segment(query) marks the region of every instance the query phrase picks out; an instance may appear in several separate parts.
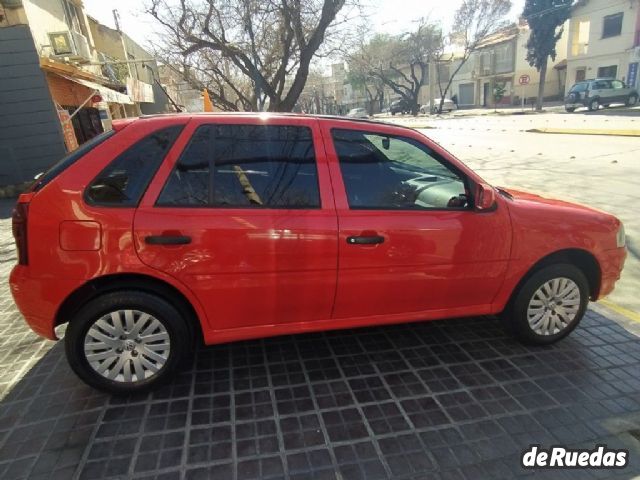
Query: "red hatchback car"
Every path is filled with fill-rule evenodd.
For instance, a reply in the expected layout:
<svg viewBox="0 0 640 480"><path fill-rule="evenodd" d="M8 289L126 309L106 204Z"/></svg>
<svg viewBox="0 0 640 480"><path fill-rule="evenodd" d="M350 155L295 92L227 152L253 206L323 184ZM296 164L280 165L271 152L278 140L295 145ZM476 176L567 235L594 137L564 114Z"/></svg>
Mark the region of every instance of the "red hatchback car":
<svg viewBox="0 0 640 480"><path fill-rule="evenodd" d="M567 335L578 324L589 302L611 292L623 266L626 253L623 225L613 216L581 206L490 186L452 155L415 130L371 121L297 115L245 114L157 115L113 123L115 128L81 147L40 177L18 201L12 222L19 260L11 275L11 289L17 305L34 332L54 340L56 326L69 322L64 339L70 367L89 385L113 392L141 391L167 378L200 338L207 344L285 334L454 317L500 314L517 337L529 343L549 344Z"/></svg>

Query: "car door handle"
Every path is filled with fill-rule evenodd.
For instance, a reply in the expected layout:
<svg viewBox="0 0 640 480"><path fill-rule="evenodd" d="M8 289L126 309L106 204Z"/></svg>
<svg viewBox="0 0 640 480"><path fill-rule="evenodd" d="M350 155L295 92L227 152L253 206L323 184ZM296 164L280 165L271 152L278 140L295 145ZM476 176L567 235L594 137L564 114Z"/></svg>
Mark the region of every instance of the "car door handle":
<svg viewBox="0 0 640 480"><path fill-rule="evenodd" d="M183 245L191 243L191 237L187 236L173 235L151 235L145 237L145 243L151 245Z"/></svg>
<svg viewBox="0 0 640 480"><path fill-rule="evenodd" d="M363 245L367 245L380 244L384 242L384 237L377 235L372 235L370 236L351 236L347 237L347 243L352 244Z"/></svg>

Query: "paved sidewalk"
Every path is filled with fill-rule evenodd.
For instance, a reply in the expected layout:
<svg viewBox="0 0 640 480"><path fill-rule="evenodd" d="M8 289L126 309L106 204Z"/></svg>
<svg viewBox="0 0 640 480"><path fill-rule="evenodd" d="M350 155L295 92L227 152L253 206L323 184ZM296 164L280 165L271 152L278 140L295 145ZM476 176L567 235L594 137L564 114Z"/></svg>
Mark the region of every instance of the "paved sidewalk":
<svg viewBox="0 0 640 480"><path fill-rule="evenodd" d="M536 471L536 478L630 478L640 473L640 339L593 310L570 337L555 347L526 348L507 337L495 319L478 318L285 337L197 349L193 365L168 385L148 395L118 398L99 393L82 384L72 373L64 360L63 345L39 339L27 329L11 300L5 278L16 257L11 246L9 220L0 221L0 479L82 478L209 479L491 479L522 477L534 474L519 467L520 453L532 443L592 448L598 443L630 450L630 465L623 470Z"/></svg>

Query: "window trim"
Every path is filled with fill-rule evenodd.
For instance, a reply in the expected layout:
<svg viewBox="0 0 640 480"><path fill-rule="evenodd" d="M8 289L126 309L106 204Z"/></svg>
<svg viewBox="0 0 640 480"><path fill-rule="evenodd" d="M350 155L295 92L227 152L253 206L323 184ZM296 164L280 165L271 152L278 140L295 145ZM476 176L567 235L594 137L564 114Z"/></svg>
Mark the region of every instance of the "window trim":
<svg viewBox="0 0 640 480"><path fill-rule="evenodd" d="M603 16L603 21L602 34L601 39L613 38L622 35L622 31L624 18L624 12L618 12L614 14ZM613 34L605 35L605 25L608 19L610 20L615 18L620 16L620 29L617 33Z"/></svg>
<svg viewBox="0 0 640 480"><path fill-rule="evenodd" d="M94 207L105 208L110 208L123 209L130 208L137 209L149 186L157 174L161 166L165 161L169 153L184 130L186 124L171 124L159 128L145 135L129 145L122 151L109 161L105 167L88 183L83 192L83 200L86 205ZM124 154L139 143L145 140L160 131L167 129L177 127L178 131L175 137L168 147L162 159L149 176L142 189L136 202L132 204L120 204L97 202L89 197L89 190L99 177L118 159Z"/></svg>
<svg viewBox="0 0 640 480"><path fill-rule="evenodd" d="M427 212L440 211L449 212L474 211L475 206L474 189L471 188L472 182L466 173L451 163L443 156L436 152L427 145L421 141L411 137L397 134L373 130L368 130L357 128L332 127L330 130L332 144L337 160L345 198L350 211L391 211L414 212ZM428 155L434 155L435 159L451 172L459 176L468 192L468 201L469 205L465 207L424 207L408 208L400 207L360 206L353 207L350 203L346 185L341 166L340 158L335 144L334 133L336 131L353 131L365 134L370 134L403 140L411 140L418 144L429 151Z"/></svg>
<svg viewBox="0 0 640 480"><path fill-rule="evenodd" d="M318 159L318 153L314 139L314 131L312 127L308 125L280 124L280 123L271 124L245 123L216 123L204 123L199 125L191 132L191 136L180 153L164 182L153 204L153 208L199 209L222 210L247 210L263 212L274 211L280 212L289 210L300 211L317 211L322 210L324 206L321 192L320 175ZM301 128L309 130L311 144L313 149L313 159L316 175L316 180L318 196L318 205L313 207L303 206L284 206L280 207L274 206L263 207L252 205L213 205L214 174L215 160L212 155L209 159L209 187L208 204L204 205L199 204L195 205L183 204L170 204L160 203L160 198L163 192L178 166L181 159L190 146L195 136L199 130L205 128L217 127L219 126L237 126ZM214 144L215 140L213 137L209 139L210 148Z"/></svg>

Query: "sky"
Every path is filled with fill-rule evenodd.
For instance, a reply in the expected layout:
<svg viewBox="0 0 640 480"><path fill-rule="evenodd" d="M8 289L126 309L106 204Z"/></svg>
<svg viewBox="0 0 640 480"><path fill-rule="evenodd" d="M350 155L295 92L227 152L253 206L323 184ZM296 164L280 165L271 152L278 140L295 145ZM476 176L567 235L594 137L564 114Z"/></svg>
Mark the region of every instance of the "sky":
<svg viewBox="0 0 640 480"><path fill-rule="evenodd" d="M428 17L432 20L440 20L445 28L451 25L456 10L463 0L362 0L370 15L369 21L374 31L393 34L408 30L412 22L421 17ZM114 29L113 10L117 8L120 18L120 24L123 31L142 46L146 46L155 29L154 21L144 12L144 8L151 0L83 0L86 13ZM522 11L524 4L524 0L512 0L513 6L510 17L514 21Z"/></svg>

